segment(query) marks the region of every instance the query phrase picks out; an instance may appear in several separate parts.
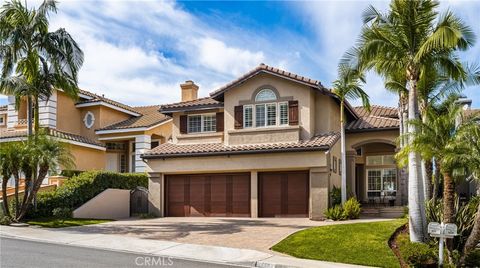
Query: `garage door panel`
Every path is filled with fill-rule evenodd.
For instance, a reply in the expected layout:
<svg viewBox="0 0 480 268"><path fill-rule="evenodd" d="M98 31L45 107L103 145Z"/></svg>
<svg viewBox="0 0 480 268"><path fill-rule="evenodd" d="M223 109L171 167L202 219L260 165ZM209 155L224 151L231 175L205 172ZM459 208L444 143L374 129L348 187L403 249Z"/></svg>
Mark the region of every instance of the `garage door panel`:
<svg viewBox="0 0 480 268"><path fill-rule="evenodd" d="M262 217L308 217L308 203L309 181L308 171L297 171L293 172L279 172L259 173L260 206L259 215Z"/></svg>
<svg viewBox="0 0 480 268"><path fill-rule="evenodd" d="M250 174L203 174L201 175L174 175L166 176L166 207L168 216L214 216L223 217L227 216L246 217L250 216ZM182 192L181 188L185 189Z"/></svg>
<svg viewBox="0 0 480 268"><path fill-rule="evenodd" d="M206 212L205 205L205 177L195 176L191 176L189 179L190 203L189 201L190 207L190 216L205 216Z"/></svg>
<svg viewBox="0 0 480 268"><path fill-rule="evenodd" d="M168 204L167 210L171 216L185 216L185 209L184 205L185 201L185 177L180 176L173 179L168 180L167 186L168 196L168 200L167 204Z"/></svg>

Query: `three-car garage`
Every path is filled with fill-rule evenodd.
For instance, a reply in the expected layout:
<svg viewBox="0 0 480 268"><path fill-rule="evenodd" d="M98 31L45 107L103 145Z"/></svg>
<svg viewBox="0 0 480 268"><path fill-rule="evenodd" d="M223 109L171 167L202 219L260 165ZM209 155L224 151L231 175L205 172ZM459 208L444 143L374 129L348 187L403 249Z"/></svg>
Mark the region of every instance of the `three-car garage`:
<svg viewBox="0 0 480 268"><path fill-rule="evenodd" d="M251 217L252 193L251 172L246 173L221 173L205 174L165 175L165 215L176 217L200 216L209 217ZM258 196L258 217L308 217L309 183L309 171L286 171L284 172L258 172L257 184L253 186L253 190L257 192L252 196Z"/></svg>

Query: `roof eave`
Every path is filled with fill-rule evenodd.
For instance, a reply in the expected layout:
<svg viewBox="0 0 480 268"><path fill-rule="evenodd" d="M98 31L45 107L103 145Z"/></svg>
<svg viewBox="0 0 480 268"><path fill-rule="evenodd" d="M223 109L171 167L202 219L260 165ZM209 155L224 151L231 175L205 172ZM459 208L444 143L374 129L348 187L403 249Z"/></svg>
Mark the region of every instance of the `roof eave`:
<svg viewBox="0 0 480 268"><path fill-rule="evenodd" d="M140 157L144 159L175 158L189 157L206 156L210 156L233 155L243 155L247 154L270 153L275 153L296 152L300 152L321 151L325 151L329 150L331 146L328 145L313 147L301 148L293 148L271 149L253 150L233 151L211 152L186 153L174 154L145 154Z"/></svg>
<svg viewBox="0 0 480 268"><path fill-rule="evenodd" d="M384 131L395 130L399 130L399 127L385 127L383 128L373 128L355 129L346 129L346 133L352 133L367 132Z"/></svg>
<svg viewBox="0 0 480 268"><path fill-rule="evenodd" d="M172 108L166 109L162 109L162 107L159 111L163 114L167 114L165 115L171 114L177 112L184 112L202 110L207 110L212 109L223 108L224 107L223 103L218 103L220 104L213 104L207 105L209 104L204 105L200 105L185 107Z"/></svg>

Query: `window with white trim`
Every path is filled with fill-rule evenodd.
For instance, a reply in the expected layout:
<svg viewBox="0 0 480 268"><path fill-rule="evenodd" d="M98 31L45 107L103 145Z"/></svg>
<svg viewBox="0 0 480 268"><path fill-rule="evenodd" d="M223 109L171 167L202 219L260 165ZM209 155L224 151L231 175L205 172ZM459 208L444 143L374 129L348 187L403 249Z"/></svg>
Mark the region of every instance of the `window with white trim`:
<svg viewBox="0 0 480 268"><path fill-rule="evenodd" d="M187 125L188 129L188 133L212 132L216 131L216 114L207 114L203 115L189 115Z"/></svg>
<svg viewBox="0 0 480 268"><path fill-rule="evenodd" d="M0 125L5 125L5 117L2 115L0 115Z"/></svg>
<svg viewBox="0 0 480 268"><path fill-rule="evenodd" d="M256 128L265 127L288 125L289 123L288 110L288 102L274 102L277 100L277 96L273 90L269 89L261 89L255 97L255 102L266 102L268 103L259 103L252 105L244 105L243 110L243 127L245 128L258 127ZM268 102L269 101L275 101L273 102Z"/></svg>
<svg viewBox="0 0 480 268"><path fill-rule="evenodd" d="M395 165L395 160L393 155L372 155L366 156L367 172L367 194L368 198L373 198L394 197L396 196L397 184L396 185L397 173L397 169L392 165ZM372 166L369 169L368 166Z"/></svg>
<svg viewBox="0 0 480 268"><path fill-rule="evenodd" d="M251 105L246 105L242 108L244 109L243 113L244 117L243 124L244 122L244 128L248 128L253 127L253 106Z"/></svg>

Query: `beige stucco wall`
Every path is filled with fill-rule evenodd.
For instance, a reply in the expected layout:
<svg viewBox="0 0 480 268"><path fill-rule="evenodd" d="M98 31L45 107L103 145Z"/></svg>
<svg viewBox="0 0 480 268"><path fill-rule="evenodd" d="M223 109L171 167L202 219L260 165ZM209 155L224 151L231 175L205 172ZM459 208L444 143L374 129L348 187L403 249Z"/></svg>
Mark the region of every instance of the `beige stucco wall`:
<svg viewBox="0 0 480 268"><path fill-rule="evenodd" d="M340 165L341 153L341 146L340 141L339 139L331 149L330 152L330 159L329 157L330 163L330 171L331 169L330 178L330 184L329 186L330 190L333 186L340 187L341 185ZM336 157L337 161L336 166L336 172L333 172L333 157Z"/></svg>
<svg viewBox="0 0 480 268"><path fill-rule="evenodd" d="M384 131L375 131L356 133L346 133L346 151L356 149L351 146L354 146L363 143L377 142L381 142L395 144L396 140L399 135L399 130L386 130Z"/></svg>
<svg viewBox="0 0 480 268"><path fill-rule="evenodd" d="M256 154L223 156L212 156L192 157L157 159L148 159L147 163L150 172L160 172L168 174L208 173L221 172L233 172L257 170L257 171L280 170L290 170L307 169L311 167L317 167L326 166L326 157L325 152L304 152Z"/></svg>
<svg viewBox="0 0 480 268"><path fill-rule="evenodd" d="M71 153L74 158L74 161L76 165L75 170L100 170L105 168L106 162L105 151L100 150L76 145L69 144L68 147Z"/></svg>
<svg viewBox="0 0 480 268"><path fill-rule="evenodd" d="M124 219L130 217L130 190L114 189L107 189L101 193L73 211L73 218L111 219Z"/></svg>
<svg viewBox="0 0 480 268"><path fill-rule="evenodd" d="M84 128L82 115L81 110L75 107L75 102L69 97L64 93L60 91L57 91L57 128L58 130L80 135L82 134L82 127Z"/></svg>
<svg viewBox="0 0 480 268"><path fill-rule="evenodd" d="M255 144L262 143L270 143L285 142L298 141L300 133L301 128L298 126L280 126L275 128L267 129L263 128L245 129L232 130L228 131L229 141L229 145Z"/></svg>
<svg viewBox="0 0 480 268"><path fill-rule="evenodd" d="M315 115L314 119L315 123L315 133L324 133L332 131L340 131L340 106L336 103L332 97L324 95L320 93L315 93Z"/></svg>
<svg viewBox="0 0 480 268"><path fill-rule="evenodd" d="M234 107L238 105L243 101L251 101L256 90L264 86L270 86L275 88L278 92L281 98L286 98L291 97L292 100L298 100L299 106L299 115L300 135L301 139L308 139L313 135L314 129L311 120L311 110L310 110L312 98L311 89L307 86L267 74L260 74L242 84L226 92L224 97L225 121L225 131L226 129L225 139L228 144L230 143L228 131L234 130ZM257 137L261 140L265 140L268 138L261 137Z"/></svg>

